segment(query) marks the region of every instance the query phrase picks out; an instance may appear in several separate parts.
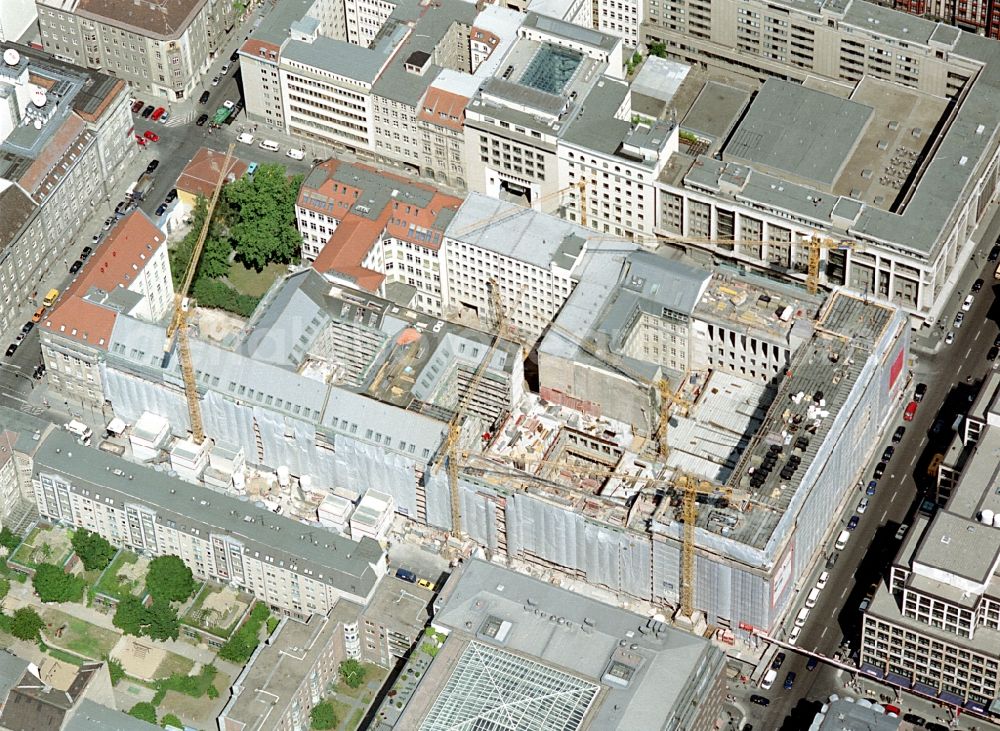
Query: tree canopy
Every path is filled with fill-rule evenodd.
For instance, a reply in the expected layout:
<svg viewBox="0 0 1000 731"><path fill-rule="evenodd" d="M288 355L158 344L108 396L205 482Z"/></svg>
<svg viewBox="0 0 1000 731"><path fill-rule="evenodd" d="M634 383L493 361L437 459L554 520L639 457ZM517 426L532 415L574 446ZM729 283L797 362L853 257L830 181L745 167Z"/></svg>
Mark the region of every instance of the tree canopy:
<svg viewBox="0 0 1000 731"><path fill-rule="evenodd" d="M335 713L334 706L328 701L322 701L313 707L310 713L310 718L311 728L318 731L322 731L335 728L340 723Z"/></svg>
<svg viewBox="0 0 1000 731"><path fill-rule="evenodd" d="M75 531L72 538L72 544L74 551L87 571L102 570L107 567L116 553L116 549L103 537L86 529L81 528Z"/></svg>
<svg viewBox="0 0 1000 731"><path fill-rule="evenodd" d="M11 619L10 630L11 634L16 638L27 641L37 641L40 637L40 630L44 626L44 622L37 612L32 607L22 607L14 612Z"/></svg>
<svg viewBox="0 0 1000 731"><path fill-rule="evenodd" d="M164 727L171 726L182 729L185 728L183 721L178 717L172 713L168 713L160 720L160 725Z"/></svg>
<svg viewBox="0 0 1000 731"><path fill-rule="evenodd" d="M154 600L148 608L137 598L131 596L123 599L118 603L112 623L126 634L137 636L146 636L156 640L177 639L179 635L179 621L176 612L169 603L163 600Z"/></svg>
<svg viewBox="0 0 1000 731"><path fill-rule="evenodd" d="M201 279L212 279L224 276L228 271L232 248L224 233L222 225L218 216L213 215L202 253L195 272L194 281ZM175 288L181 285L202 227L207 210L207 200L200 195L192 214L192 222L190 230L181 241L170 253L171 271Z"/></svg>
<svg viewBox="0 0 1000 731"><path fill-rule="evenodd" d="M21 538L15 534L7 527L3 527L0 531L0 546L1 546L7 549L8 554L12 554L13 552L21 542Z"/></svg>
<svg viewBox="0 0 1000 731"><path fill-rule="evenodd" d="M33 586L40 599L44 602L78 602L82 600L87 583L82 579L66 573L63 569L55 565L47 563L43 563L37 566L33 580Z"/></svg>
<svg viewBox="0 0 1000 731"><path fill-rule="evenodd" d="M253 607L247 620L220 649L219 656L226 660L239 664L246 663L257 647L260 640L260 630L264 623L269 619L270 613L266 605L262 603L258 603Z"/></svg>
<svg viewBox="0 0 1000 731"><path fill-rule="evenodd" d="M146 589L154 599L170 602L175 601L184 601L190 597L197 587L191 571L177 555L168 555L155 558L149 563L146 579Z"/></svg>
<svg viewBox="0 0 1000 731"><path fill-rule="evenodd" d="M359 688L364 681L366 671L363 665L356 659L350 658L341 662L339 669L341 675L346 685L352 688Z"/></svg>
<svg viewBox="0 0 1000 731"><path fill-rule="evenodd" d="M225 187L223 195L229 210L227 221L232 244L240 260L249 267L261 271L268 262L288 263L299 255L302 239L295 227L294 206L302 180L301 176L287 177L284 167L274 164L266 164L259 167L252 177L247 176Z"/></svg>
<svg viewBox="0 0 1000 731"><path fill-rule="evenodd" d="M156 708L151 702L138 702L128 712L129 715L152 724L157 724L157 713Z"/></svg>

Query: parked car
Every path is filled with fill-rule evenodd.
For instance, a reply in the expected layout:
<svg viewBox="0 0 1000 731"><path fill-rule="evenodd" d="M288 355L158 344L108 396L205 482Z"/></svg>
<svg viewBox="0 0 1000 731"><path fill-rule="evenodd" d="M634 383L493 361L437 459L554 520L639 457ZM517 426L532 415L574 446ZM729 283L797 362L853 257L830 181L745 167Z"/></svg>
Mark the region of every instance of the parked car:
<svg viewBox="0 0 1000 731"><path fill-rule="evenodd" d="M811 656L808 661L806 667L808 671L813 671L818 665L819 660L815 657Z"/></svg>
<svg viewBox="0 0 1000 731"><path fill-rule="evenodd" d="M89 246L85 246L81 251L80 258L85 261L93 252L93 248Z"/></svg>
<svg viewBox="0 0 1000 731"><path fill-rule="evenodd" d="M764 707L768 706L770 702L768 698L755 694L750 696L750 702Z"/></svg>
<svg viewBox="0 0 1000 731"><path fill-rule="evenodd" d="M823 571L819 576L815 587L821 590L825 588L829 580L829 572Z"/></svg>
<svg viewBox="0 0 1000 731"><path fill-rule="evenodd" d="M993 345L994 346L1000 348L1000 335L997 335L994 340Z"/></svg>
<svg viewBox="0 0 1000 731"><path fill-rule="evenodd" d="M894 443L899 443L902 439L906 431L906 427L901 425L902 426L898 426L893 435L891 441Z"/></svg>
<svg viewBox="0 0 1000 731"><path fill-rule="evenodd" d="M877 480L871 480L868 484L865 492L867 496L872 496L876 494L877 487L878 485Z"/></svg>
<svg viewBox="0 0 1000 731"><path fill-rule="evenodd" d="M83 265L83 261L78 259L71 264L69 270L69 274L75 274L81 269Z"/></svg>
<svg viewBox="0 0 1000 731"><path fill-rule="evenodd" d="M832 553L827 559L825 566L826 569L831 570L834 568L836 563L839 558L839 553Z"/></svg>
<svg viewBox="0 0 1000 731"><path fill-rule="evenodd" d="M868 498L864 496L859 502L856 511L859 514L864 514L870 502Z"/></svg>
<svg viewBox="0 0 1000 731"><path fill-rule="evenodd" d="M903 418L904 421L912 421L918 408L918 402L914 401L910 401L904 411Z"/></svg>
<svg viewBox="0 0 1000 731"><path fill-rule="evenodd" d="M775 670L780 669L786 658L786 654L783 652L778 652L775 656L770 667Z"/></svg>
<svg viewBox="0 0 1000 731"><path fill-rule="evenodd" d="M988 257L988 261L993 262L1000 258L1000 244L993 246L989 253Z"/></svg>
<svg viewBox="0 0 1000 731"><path fill-rule="evenodd" d="M895 448L891 445L887 445L884 450L881 459L882 462L888 463L891 459L894 454Z"/></svg>
<svg viewBox="0 0 1000 731"><path fill-rule="evenodd" d="M228 99L224 101L222 106L226 108L227 109L231 109L235 106L235 102L234 101Z"/></svg>
<svg viewBox="0 0 1000 731"><path fill-rule="evenodd" d="M43 318L46 313L47 308L44 306L40 306L32 316L32 322L37 323Z"/></svg>
<svg viewBox="0 0 1000 731"><path fill-rule="evenodd" d="M155 216L162 216L166 211L169 205L165 203L161 203L157 208L155 212Z"/></svg>
<svg viewBox="0 0 1000 731"><path fill-rule="evenodd" d="M859 611L862 612L866 611L870 605L870 599L866 598L862 600L859 606Z"/></svg>
<svg viewBox="0 0 1000 731"><path fill-rule="evenodd" d="M417 582L418 585L424 588L429 590L434 591L436 588L435 584L430 581L426 579L420 578Z"/></svg>
<svg viewBox="0 0 1000 731"><path fill-rule="evenodd" d="M927 720L917 714L907 713L902 716L903 721L910 723L918 727L924 727Z"/></svg>
<svg viewBox="0 0 1000 731"><path fill-rule="evenodd" d="M239 56L239 51L237 50L231 54L230 59L231 62L235 62L238 60Z"/></svg>
<svg viewBox="0 0 1000 731"><path fill-rule="evenodd" d="M955 335L953 331L949 331L946 335L944 341L945 344L948 345L952 344L954 341Z"/></svg>
<svg viewBox="0 0 1000 731"><path fill-rule="evenodd" d="M784 681L783 686L785 690L792 690L796 676L796 672L788 672Z"/></svg>
<svg viewBox="0 0 1000 731"><path fill-rule="evenodd" d="M157 107L153 112L151 116L151 120L155 121L159 120L166 112L165 108L161 107Z"/></svg>
<svg viewBox="0 0 1000 731"><path fill-rule="evenodd" d="M117 219L113 216L108 216L105 220L103 224L103 229L106 231L110 229Z"/></svg>
<svg viewBox="0 0 1000 731"><path fill-rule="evenodd" d="M1000 354L1000 349L996 346L992 346L988 351L986 357L988 361L994 361Z"/></svg>
<svg viewBox="0 0 1000 731"><path fill-rule="evenodd" d="M21 332L26 335L34 328L34 322L28 321L22 325Z"/></svg>
<svg viewBox="0 0 1000 731"><path fill-rule="evenodd" d="M219 83L220 77L218 76L214 76L211 82L212 87L213 86L217 86Z"/></svg>
<svg viewBox="0 0 1000 731"><path fill-rule="evenodd" d="M401 567L396 570L395 574L396 578L406 581L410 583L416 583L417 579L416 575L411 571L407 569Z"/></svg>
<svg viewBox="0 0 1000 731"><path fill-rule="evenodd" d="M967 311L971 310L971 308L974 302L974 295L970 294L965 298L961 307L962 311Z"/></svg>
<svg viewBox="0 0 1000 731"><path fill-rule="evenodd" d="M99 232L99 233L94 234L91 239L91 244L95 246L100 242L102 235L103 234Z"/></svg>
<svg viewBox="0 0 1000 731"><path fill-rule="evenodd" d="M33 377L36 381L40 379L44 376L46 369L44 363L40 363L33 369Z"/></svg>
<svg viewBox="0 0 1000 731"><path fill-rule="evenodd" d="M885 462L879 462L876 466L873 471L873 478L876 480L881 479L885 471L887 466Z"/></svg>
<svg viewBox="0 0 1000 731"><path fill-rule="evenodd" d="M972 293L978 293L982 288L984 284L984 279L976 279L971 288Z"/></svg>
<svg viewBox="0 0 1000 731"><path fill-rule="evenodd" d="M860 518L856 515L852 515L846 526L846 530L852 531L856 529L859 523Z"/></svg>
<svg viewBox="0 0 1000 731"><path fill-rule="evenodd" d="M251 161L247 168L246 174L251 175L255 173L259 166L260 165L256 162Z"/></svg>
<svg viewBox="0 0 1000 731"><path fill-rule="evenodd" d="M944 422L940 419L936 419L933 423L930 430L932 434L938 434L943 430L944 426Z"/></svg>
<svg viewBox="0 0 1000 731"><path fill-rule="evenodd" d="M923 400L926 394L927 390L927 385L924 383L919 383L915 386L914 395L914 401L919 402Z"/></svg>
<svg viewBox="0 0 1000 731"><path fill-rule="evenodd" d="M146 130L143 135L146 139L152 142L159 142L159 136L155 133L150 130Z"/></svg>
<svg viewBox="0 0 1000 731"><path fill-rule="evenodd" d="M139 113L143 108L144 102L140 100L137 100L132 104L131 109L132 113Z"/></svg>
<svg viewBox="0 0 1000 731"><path fill-rule="evenodd" d="M954 320L953 325L956 329L960 328L964 320L964 312L959 311L956 315Z"/></svg>
<svg viewBox="0 0 1000 731"><path fill-rule="evenodd" d="M203 126L207 122L209 118L209 114L201 114L196 121L196 126Z"/></svg>
<svg viewBox="0 0 1000 731"><path fill-rule="evenodd" d="M18 343L11 343L6 350L6 358L12 356L16 351L18 347Z"/></svg>
<svg viewBox="0 0 1000 731"><path fill-rule="evenodd" d="M159 159L154 159L147 165L146 172L151 174L153 172L157 169L159 165Z"/></svg>
<svg viewBox="0 0 1000 731"><path fill-rule="evenodd" d="M141 114L142 118L149 118L153 114L155 107L152 105L147 105L143 110Z"/></svg>
<svg viewBox="0 0 1000 731"><path fill-rule="evenodd" d="M176 200L177 196L177 192L176 188L172 188L167 194L165 198L164 202L168 204Z"/></svg>
<svg viewBox="0 0 1000 731"><path fill-rule="evenodd" d="M221 67L220 72L220 76L225 76L228 72L230 67L228 63L226 63Z"/></svg>
<svg viewBox="0 0 1000 731"><path fill-rule="evenodd" d="M199 98L199 104L206 104L210 97L210 91L206 90L202 92Z"/></svg>
<svg viewBox="0 0 1000 731"><path fill-rule="evenodd" d="M902 540L905 536L908 530L909 525L905 524L901 524L897 531L895 535L895 540Z"/></svg>

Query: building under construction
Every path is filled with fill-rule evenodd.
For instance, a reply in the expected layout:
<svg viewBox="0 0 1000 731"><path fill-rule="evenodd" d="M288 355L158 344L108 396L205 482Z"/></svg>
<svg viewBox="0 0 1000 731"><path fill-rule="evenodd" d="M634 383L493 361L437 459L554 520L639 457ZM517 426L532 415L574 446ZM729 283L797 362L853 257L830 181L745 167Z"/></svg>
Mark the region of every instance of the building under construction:
<svg viewBox="0 0 1000 731"><path fill-rule="evenodd" d="M578 580L608 588L623 601L637 600L676 607L683 602L684 499L676 483L686 474L698 485L688 596L692 606L723 639L773 627L790 602L799 579L809 571L834 527L830 519L857 488L860 444L872 449L906 386L909 330L903 315L894 308L837 292L822 303L736 274L721 273L706 281L675 261L644 254L625 260L614 287L585 277L539 348L542 392L559 400L528 399L510 416L483 457L471 461L461 479L463 528L493 556L551 579ZM624 346L649 317L663 317L683 342L676 349L687 353L684 374L627 356ZM645 411L667 416L666 426L651 433L634 414L645 398ZM669 404L657 403L656 378L670 382ZM676 283L655 293L649 282ZM547 367L554 362L559 381Z"/></svg>

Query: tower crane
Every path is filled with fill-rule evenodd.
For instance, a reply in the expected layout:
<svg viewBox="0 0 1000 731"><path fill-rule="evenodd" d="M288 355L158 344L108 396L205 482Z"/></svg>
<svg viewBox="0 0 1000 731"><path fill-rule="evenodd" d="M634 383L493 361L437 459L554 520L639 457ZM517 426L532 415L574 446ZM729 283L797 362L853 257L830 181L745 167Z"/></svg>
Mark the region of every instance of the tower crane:
<svg viewBox="0 0 1000 731"><path fill-rule="evenodd" d="M228 172L235 144L231 143L228 148L215 187L207 206L204 220L189 261L181 287L175 294L175 301L172 319L167 329L164 347L163 366L167 364L176 339L190 422L193 442L199 445L204 442L205 436L194 368L191 357L190 344L187 326L187 318L193 304L189 297L189 292L208 233L212 216Z"/></svg>
<svg viewBox="0 0 1000 731"><path fill-rule="evenodd" d="M490 290L490 300L497 309L496 316L496 326L493 330L490 346L478 366L464 393L460 399L453 415L448 424L445 442L432 467L432 473L437 475L443 462L447 462L447 473L450 497L453 535L462 535L460 499L458 481L459 455L458 445L461 434L461 424L473 395L477 390L499 344L506 324L507 316L500 299L499 284L491 278L488 283ZM517 301L525 290L523 286Z"/></svg>

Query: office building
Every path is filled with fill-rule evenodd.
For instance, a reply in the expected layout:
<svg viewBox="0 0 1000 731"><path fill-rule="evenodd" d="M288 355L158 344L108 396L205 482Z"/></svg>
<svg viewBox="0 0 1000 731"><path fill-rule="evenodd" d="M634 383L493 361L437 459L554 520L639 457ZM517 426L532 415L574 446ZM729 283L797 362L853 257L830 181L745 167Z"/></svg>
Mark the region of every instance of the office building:
<svg viewBox="0 0 1000 731"><path fill-rule="evenodd" d="M32 459L42 436L54 428L51 423L33 415L3 405L0 409L0 502L0 525L22 536L37 517L32 482Z"/></svg>
<svg viewBox="0 0 1000 731"><path fill-rule="evenodd" d="M380 585L375 595L358 617L355 626L345 624L345 637L350 637L352 632L357 636L358 654L354 656L389 669L393 668L406 657L414 646L422 637L431 617L431 607L435 594L426 588L388 575Z"/></svg>
<svg viewBox="0 0 1000 731"><path fill-rule="evenodd" d="M708 640L668 627L664 624L480 560L472 560L463 564L449 580L437 604L432 628L447 636L401 710L390 701L382 703L379 730L414 728L439 729L473 723L532 725L545 718L548 727L567 729L653 729L701 731L713 728L722 702L724 654Z"/></svg>
<svg viewBox="0 0 1000 731"><path fill-rule="evenodd" d="M116 223L54 307L39 323L39 334L48 380L53 389L70 398L99 407L104 403L100 365L109 347L116 318L120 312L150 322L162 321L172 312L174 295L166 238L144 213L136 210Z"/></svg>
<svg viewBox="0 0 1000 731"><path fill-rule="evenodd" d="M74 257L67 253L76 249L76 234L101 203L107 203L126 166L137 153L130 131L132 124L126 84L107 75L57 61L47 54L24 46L7 45L0 64L0 132L0 289L3 297L0 312L0 330L28 320L44 296L37 292L43 277L52 270L68 266Z"/></svg>
<svg viewBox="0 0 1000 731"><path fill-rule="evenodd" d="M961 456L952 461L953 484L940 510L931 505L920 511L909 528L891 566L888 585L879 585L864 616L861 651L861 671L959 708L963 707L980 712L997 710L1000 691L997 678L1000 649L1000 589L997 581L1000 562L1000 506L994 486L998 470L995 454L1000 442L996 424L1000 422L1000 376L991 372L971 413L981 426L972 439L965 430L954 437L953 447Z"/></svg>
<svg viewBox="0 0 1000 731"><path fill-rule="evenodd" d="M43 519L72 527L84 527L105 537L114 545L153 556L177 554L199 579L234 585L287 616L304 618L331 610L342 598L366 605L386 571L385 552L370 538L354 541L326 531L305 530L301 523L230 496L215 493L143 466L132 464L113 454L79 445L73 436L60 430L48 435L35 453L33 482L37 509Z"/></svg>
<svg viewBox="0 0 1000 731"><path fill-rule="evenodd" d="M238 7L227 0L137 0L123 4L115 0L36 0L41 41L46 51L66 62L103 72L128 82L137 93L159 102L179 101L196 94L204 73L227 41L236 21Z"/></svg>
<svg viewBox="0 0 1000 731"><path fill-rule="evenodd" d="M35 25L37 19L34 0L9 0L0 7L0 42L16 42Z"/></svg>
<svg viewBox="0 0 1000 731"><path fill-rule="evenodd" d="M901 0L893 5L894 9L914 15L956 26L964 31L986 36L995 39L1000 38L1000 9L992 3L976 0L960 3L950 3L939 0Z"/></svg>

